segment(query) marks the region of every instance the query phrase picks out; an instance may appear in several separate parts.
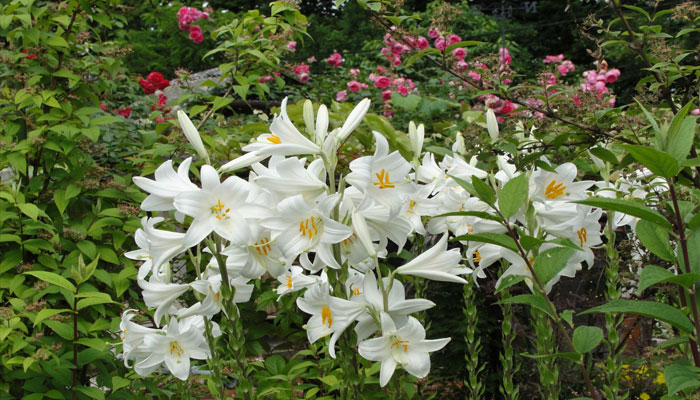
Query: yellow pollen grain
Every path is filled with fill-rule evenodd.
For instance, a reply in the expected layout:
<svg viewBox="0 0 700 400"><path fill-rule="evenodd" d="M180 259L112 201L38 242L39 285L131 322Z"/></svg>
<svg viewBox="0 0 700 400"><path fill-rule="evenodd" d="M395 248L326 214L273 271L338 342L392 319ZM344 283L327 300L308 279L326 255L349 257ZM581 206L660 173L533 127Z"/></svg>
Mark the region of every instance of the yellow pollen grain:
<svg viewBox="0 0 700 400"><path fill-rule="evenodd" d="M473 261L476 263L480 262L483 259L478 251L475 251L474 254Z"/></svg>
<svg viewBox="0 0 700 400"><path fill-rule="evenodd" d="M305 237L309 236L308 237L310 241L314 236L318 234L318 227L316 224L316 220L314 217L310 217L300 222L299 229L300 233Z"/></svg>
<svg viewBox="0 0 700 400"><path fill-rule="evenodd" d="M392 348L396 346L397 349L401 349L401 347L403 347L403 351L406 352L407 352L407 345L408 341L403 340L395 339L390 348Z"/></svg>
<svg viewBox="0 0 700 400"><path fill-rule="evenodd" d="M394 183L390 181L389 173L384 170L386 169L382 169L379 173L374 174L377 178L378 182L374 182L373 185L378 186L380 190L381 189L390 188L395 188L395 184Z"/></svg>
<svg viewBox="0 0 700 400"><path fill-rule="evenodd" d="M563 195L566 187L563 183L559 183L558 184L556 180L552 180L545 189L545 197L548 199L555 199Z"/></svg>
<svg viewBox="0 0 700 400"><path fill-rule="evenodd" d="M352 291L353 295L357 296L361 294L361 292L359 288L356 287L352 289Z"/></svg>
<svg viewBox="0 0 700 400"><path fill-rule="evenodd" d="M287 281L286 285L290 290L292 287L292 279L291 275L286 275L285 277Z"/></svg>
<svg viewBox="0 0 700 400"><path fill-rule="evenodd" d="M323 324L327 324L328 328L330 329L332 325L332 314L330 308L327 306L323 306L322 309L322 322Z"/></svg>
<svg viewBox="0 0 700 400"><path fill-rule="evenodd" d="M231 209L227 207L224 211L225 205L219 200L217 200L217 205L211 207L212 212L216 214L216 219L221 220L227 216Z"/></svg>
<svg viewBox="0 0 700 400"><path fill-rule="evenodd" d="M270 142L274 144L281 144L281 141L279 137L273 134L269 134L271 135L266 139Z"/></svg>

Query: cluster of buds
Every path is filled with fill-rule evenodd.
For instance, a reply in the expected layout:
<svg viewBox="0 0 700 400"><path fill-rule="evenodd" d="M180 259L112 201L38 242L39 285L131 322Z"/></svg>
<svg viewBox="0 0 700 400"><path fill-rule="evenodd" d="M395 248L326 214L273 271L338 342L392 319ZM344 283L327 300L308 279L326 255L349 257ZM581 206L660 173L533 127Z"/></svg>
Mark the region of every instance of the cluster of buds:
<svg viewBox="0 0 700 400"><path fill-rule="evenodd" d="M178 18L178 23L180 31L189 31L189 38L195 43L201 43L204 39L202 31L200 26L193 24L198 20L202 19L206 20L210 18L209 13L200 11L195 8L183 6L179 10L177 14Z"/></svg>

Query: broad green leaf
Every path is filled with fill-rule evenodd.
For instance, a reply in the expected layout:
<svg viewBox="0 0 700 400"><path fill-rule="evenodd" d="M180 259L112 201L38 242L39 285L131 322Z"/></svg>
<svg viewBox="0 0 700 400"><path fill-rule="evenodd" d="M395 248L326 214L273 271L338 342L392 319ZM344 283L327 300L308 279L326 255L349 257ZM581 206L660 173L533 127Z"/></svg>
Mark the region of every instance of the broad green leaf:
<svg viewBox="0 0 700 400"><path fill-rule="evenodd" d="M56 36L49 37L45 42L45 44L53 47L68 48L69 46L68 42L62 37L61 36L55 35Z"/></svg>
<svg viewBox="0 0 700 400"><path fill-rule="evenodd" d="M45 319L50 317L54 315L66 312L72 312L72 310L68 309L50 309L46 308L39 311L36 316L33 322L34 327L35 326Z"/></svg>
<svg viewBox="0 0 700 400"><path fill-rule="evenodd" d="M497 303L504 304L524 304L529 305L538 309L544 312L553 318L551 311L545 299L542 295L528 294L523 294L504 299Z"/></svg>
<svg viewBox="0 0 700 400"><path fill-rule="evenodd" d="M669 240L669 231L659 226L644 220L639 220L635 229L638 237L646 248L659 257L667 261L674 261L675 255Z"/></svg>
<svg viewBox="0 0 700 400"><path fill-rule="evenodd" d="M129 379L123 378L119 376L113 376L112 379L112 391L116 391L122 388L127 387L129 386L131 382Z"/></svg>
<svg viewBox="0 0 700 400"><path fill-rule="evenodd" d="M422 100L420 96L414 94L410 94L406 96L402 96L399 92L393 92L391 100L391 105L407 111L412 111L416 109Z"/></svg>
<svg viewBox="0 0 700 400"><path fill-rule="evenodd" d="M24 273L24 274L33 276L41 280L68 290L72 293L75 293L76 289L74 285L69 281L65 278L55 273L50 272L46 271L29 271Z"/></svg>
<svg viewBox="0 0 700 400"><path fill-rule="evenodd" d="M585 200L577 201L575 202L577 203L614 211L621 212L653 223L659 226L669 230L672 228L671 223L662 215L656 211L645 206L634 200L626 200L597 197L593 197Z"/></svg>
<svg viewBox="0 0 700 400"><path fill-rule="evenodd" d="M194 118L197 115L204 111L209 107L205 105L195 105L190 108L189 115L190 118Z"/></svg>
<svg viewBox="0 0 700 400"><path fill-rule="evenodd" d="M610 164L615 165L619 162L615 154L609 150L602 147L596 147L590 150L591 154L600 159L607 162L612 163Z"/></svg>
<svg viewBox="0 0 700 400"><path fill-rule="evenodd" d="M501 280L497 288L496 289L496 293L497 293L514 285L528 278L527 276L519 275L509 275L501 279Z"/></svg>
<svg viewBox="0 0 700 400"><path fill-rule="evenodd" d="M93 242L85 240L83 240L76 243L76 245L80 250L83 254L87 255L90 259L93 259L97 257L97 248L95 244Z"/></svg>
<svg viewBox="0 0 700 400"><path fill-rule="evenodd" d="M639 282L637 293L641 293L649 287L661 283L671 283L678 284L687 288L691 287L696 282L700 280L700 274L696 273L685 273L677 275L666 269L655 265L647 265L642 271Z"/></svg>
<svg viewBox="0 0 700 400"><path fill-rule="evenodd" d="M573 328L574 325L573 320L573 311L571 310L565 310L559 313L563 320L565 320L568 324L569 326Z"/></svg>
<svg viewBox="0 0 700 400"><path fill-rule="evenodd" d="M91 399L101 400L105 400L105 396L103 391L99 388L92 386L88 387L84 386L79 386L74 388L74 390L77 390Z"/></svg>
<svg viewBox="0 0 700 400"><path fill-rule="evenodd" d="M576 250L570 248L560 247L554 247L556 248L549 249L537 255L533 264L533 268L537 276L543 285L545 285L566 267L568 260Z"/></svg>
<svg viewBox="0 0 700 400"><path fill-rule="evenodd" d="M641 301L633 300L619 299L600 306L594 307L578 314L603 313L624 313L641 315L668 323L686 333L692 332L694 328L692 324L685 314L676 308L663 303L651 301Z"/></svg>
<svg viewBox="0 0 700 400"><path fill-rule="evenodd" d="M521 173L521 174L507 182L501 191L498 196L498 201L500 212L505 218L509 218L517 213L517 212L522 206L526 204L528 198L529 182L525 173Z"/></svg>
<svg viewBox="0 0 700 400"><path fill-rule="evenodd" d="M40 212L39 208L35 205L30 203L25 203L23 204L19 204L18 206L22 212L24 214L28 216L32 219L36 221Z"/></svg>
<svg viewBox="0 0 700 400"><path fill-rule="evenodd" d="M673 363L664 368L664 376L669 394L674 394L682 390L693 389L700 387L700 368L695 367L685 360L684 361Z"/></svg>
<svg viewBox="0 0 700 400"><path fill-rule="evenodd" d="M660 151L650 147L639 145L626 145L625 148L635 159L657 175L662 177L669 178L675 177L679 170L678 161L668 153Z"/></svg>
<svg viewBox="0 0 700 400"><path fill-rule="evenodd" d="M484 233L463 235L455 238L453 240L465 241L469 242L470 241L494 244L508 249L518 253L519 251L512 238L504 234L490 233L486 232Z"/></svg>
<svg viewBox="0 0 700 400"><path fill-rule="evenodd" d="M77 309L80 310L86 307L98 304L104 304L115 303L115 302L108 298L100 297L90 297L79 300L77 304Z"/></svg>
<svg viewBox="0 0 700 400"><path fill-rule="evenodd" d="M521 353L520 355L528 358L535 359L544 359L553 357L566 359L577 362L580 361L581 357L580 353L570 352L559 352L551 354L535 354Z"/></svg>
<svg viewBox="0 0 700 400"><path fill-rule="evenodd" d="M472 185L477 193L477 197L486 203L492 206L496 203L496 197L493 191L490 186L489 186L480 179L475 176L472 176Z"/></svg>
<svg viewBox="0 0 700 400"><path fill-rule="evenodd" d="M479 194L471 183L463 179L454 176L448 175L449 176L463 188L469 193L473 196L478 197L479 197Z"/></svg>
<svg viewBox="0 0 700 400"><path fill-rule="evenodd" d="M592 351L602 340L604 335L601 328L593 326L578 326L573 333L573 344L576 351L583 354Z"/></svg>
<svg viewBox="0 0 700 400"><path fill-rule="evenodd" d="M481 211L456 211L458 212L453 212L436 215L435 217L459 216L472 216L477 217L481 219L485 219L494 221L499 223L502 221L499 217L489 213Z"/></svg>
<svg viewBox="0 0 700 400"><path fill-rule="evenodd" d="M54 320L49 319L44 321L44 324L65 340L73 340L74 333L72 326L66 323Z"/></svg>
<svg viewBox="0 0 700 400"><path fill-rule="evenodd" d="M232 98L216 97L215 98L213 102L212 112L215 112L220 109L231 103L233 100ZM243 97L245 96L240 96Z"/></svg>
<svg viewBox="0 0 700 400"><path fill-rule="evenodd" d="M691 147L694 135L696 117L685 118L693 105L693 101L690 101L680 110L675 115L668 129L666 146L663 149L680 162L685 159Z"/></svg>

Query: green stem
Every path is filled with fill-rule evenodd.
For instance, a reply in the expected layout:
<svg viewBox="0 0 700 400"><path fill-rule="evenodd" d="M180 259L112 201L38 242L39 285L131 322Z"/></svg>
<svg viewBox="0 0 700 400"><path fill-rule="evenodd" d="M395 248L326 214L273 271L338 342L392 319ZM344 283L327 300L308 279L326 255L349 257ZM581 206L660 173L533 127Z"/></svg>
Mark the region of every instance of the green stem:
<svg viewBox="0 0 700 400"><path fill-rule="evenodd" d="M464 383L468 390L470 400L479 400L484 396L485 387L479 378L479 374L484 370L485 366L479 363L479 354L482 349L480 338L476 334L477 330L478 318L477 308L475 303L476 297L475 289L472 281L473 275L468 279L471 281L463 285L463 301L464 305L463 309L466 319L466 333L464 337L466 347L465 358L467 370L467 378Z"/></svg>
<svg viewBox="0 0 700 400"><path fill-rule="evenodd" d="M616 313L605 313L605 324L607 335L605 343L608 349L608 354L605 364L605 382L602 389L606 399L614 400L619 398L619 383L621 379L621 371L622 365L621 361L622 353L624 348L619 347L620 341L618 329L622 322L622 317ZM606 257L607 261L605 270L606 282L606 300L610 301L615 300L620 298L621 294L619 274L619 254L616 249L615 244L616 236L614 228L614 223L615 213L609 210L605 235L607 239L606 248Z"/></svg>
<svg viewBox="0 0 700 400"><path fill-rule="evenodd" d="M500 292L499 296L501 300L499 304L503 315L501 334L503 349L499 356L502 368L502 381L499 387L499 391L505 400L518 400L519 396L519 388L514 383L513 379L515 374L519 369L519 365L515 363L515 354L513 344L515 333L513 330L513 320L514 314L512 306L513 305L503 302L511 297L509 287ZM502 260L501 275L506 268L506 262Z"/></svg>

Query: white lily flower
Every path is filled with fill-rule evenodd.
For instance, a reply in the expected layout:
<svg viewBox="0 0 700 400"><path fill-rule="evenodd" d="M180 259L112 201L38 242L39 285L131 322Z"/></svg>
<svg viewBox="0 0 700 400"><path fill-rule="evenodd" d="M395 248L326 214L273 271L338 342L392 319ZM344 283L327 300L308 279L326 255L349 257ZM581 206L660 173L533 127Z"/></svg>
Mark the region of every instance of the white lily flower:
<svg viewBox="0 0 700 400"><path fill-rule="evenodd" d="M315 142L319 145L323 145L325 141L328 131L329 122L329 118L327 108L325 105L321 104L319 107L315 127Z"/></svg>
<svg viewBox="0 0 700 400"><path fill-rule="evenodd" d="M140 347L143 343L145 335L161 332L157 329L149 328L140 325L131 321L135 315L134 312L138 310L128 309L122 315L120 323L120 337L122 341L122 345L125 367L130 368L128 361L142 359L148 356L147 352L143 351Z"/></svg>
<svg viewBox="0 0 700 400"><path fill-rule="evenodd" d="M206 279L196 280L189 285L196 291L206 295L203 300L186 309L179 310L177 314L178 318L187 317L193 315L201 315L210 318L217 314L224 309L223 307L221 293L222 277L217 273ZM239 277L229 280L231 285L235 290L233 301L235 303L242 303L250 300L254 288L252 284L248 284L249 279L242 277Z"/></svg>
<svg viewBox="0 0 700 400"><path fill-rule="evenodd" d="M556 173L538 169L533 174L534 185L532 185L531 196L532 200L546 204L553 202L577 200L581 200L587 197L586 189L593 185L594 181L584 181L574 182L577 174L577 167L572 163L565 163L555 169Z"/></svg>
<svg viewBox="0 0 700 400"><path fill-rule="evenodd" d="M244 168L259 162L270 156L264 155L262 156L255 152L250 152L242 155L233 160L230 161L219 168L217 172L222 173L231 172L239 169Z"/></svg>
<svg viewBox="0 0 700 400"><path fill-rule="evenodd" d="M324 194L313 204L308 203L301 194L283 199L278 205L279 215L263 219L260 224L272 231L272 240L277 241L284 254L289 258L294 257L302 252L313 251L329 266L333 268L340 268L332 253L332 244L338 243L347 238L353 233L351 228L328 217L340 197L336 194L328 196Z"/></svg>
<svg viewBox="0 0 700 400"><path fill-rule="evenodd" d="M240 239L244 239L243 241L233 240L229 244L221 253L226 256L226 265L230 275L241 276L251 279L256 279L260 277L267 271L275 278L284 272L284 268L287 263L282 252L279 248L276 241L272 241L270 231L263 228L258 223L250 223L240 228L247 231L240 235Z"/></svg>
<svg viewBox="0 0 700 400"><path fill-rule="evenodd" d="M507 270L500 276L495 286L498 287L504 278L511 275L522 276L526 276L525 282L532 291L533 284L532 274L527 264L519 254L507 249L502 249L502 256L511 264ZM559 281L562 276L573 278L577 271L581 270L581 259L574 254L568 261L566 266L554 277L550 281L545 284L545 292L549 293L555 284ZM539 247L540 252L556 247L556 244L546 243ZM529 251L527 255L530 265L534 263L534 256Z"/></svg>
<svg viewBox="0 0 700 400"><path fill-rule="evenodd" d="M166 313L170 313L174 314L174 310L173 303L182 295L190 289L190 285L186 284L178 284L159 282L151 282L143 280L138 280L138 286L142 289L142 293L145 304L149 307L156 307L156 311L154 315L154 319L156 326L160 326L162 318Z"/></svg>
<svg viewBox="0 0 700 400"><path fill-rule="evenodd" d="M576 217L562 224L553 226L544 226L545 230L555 236L569 239L581 248L583 252L576 252L573 258L577 258L587 263L589 267L593 266L594 256L592 251L592 247L602 244L600 219L603 213L602 209L596 209L594 211L591 207L578 205L578 212Z"/></svg>
<svg viewBox="0 0 700 400"><path fill-rule="evenodd" d="M249 183L235 176L229 177L221 184L218 174L214 168L208 165L204 165L201 170L202 189L197 191L182 193L176 197L174 204L177 210L194 218L184 238L185 247L191 247L200 242L213 231L226 239L235 240L240 233L240 226L246 223L239 213L244 213L247 206L246 200L249 190Z"/></svg>
<svg viewBox="0 0 700 400"><path fill-rule="evenodd" d="M405 289L402 283L398 280L394 279L387 298L387 308L384 307L383 297L378 287L377 281L373 271L368 271L363 277L361 289L353 288L351 300L355 302L359 302L363 303L367 306L368 310L357 317L358 324L354 328L360 342L375 333L379 329L372 315L378 315L382 312L388 314L399 328L407 322L409 314L426 310L435 306L435 303L429 300L420 298L412 299L405 299ZM385 277L382 281L386 288L389 283L389 278Z"/></svg>
<svg viewBox="0 0 700 400"><path fill-rule="evenodd" d="M389 146L387 141L381 133L373 132L375 138L376 148L373 156L366 156L353 160L350 164L351 173L346 176L346 182L367 195L390 208L394 206L399 207L408 189L405 185L408 181L408 174L412 167L397 150L389 154Z"/></svg>
<svg viewBox="0 0 700 400"><path fill-rule="evenodd" d="M181 193L198 190L198 187L189 180L189 168L193 159L190 157L181 162L176 173L174 169L172 160L167 160L157 168L154 174L154 180L139 176L133 178L133 182L143 190L149 194L141 204L141 208L145 211L169 211L175 208L173 203L176 196Z"/></svg>
<svg viewBox="0 0 700 400"><path fill-rule="evenodd" d="M380 377L380 386L384 387L390 380L397 365L402 366L408 373L419 378L423 378L429 373L430 367L429 353L442 349L450 340L450 338L425 340L425 330L418 320L410 316L408 322L397 330L392 318L383 312L381 315L382 333L381 337L366 340L360 343L358 350L360 355L368 360L381 362Z"/></svg>
<svg viewBox="0 0 700 400"><path fill-rule="evenodd" d="M327 283L321 283L308 288L303 297L297 298L297 306L303 311L312 315L308 322L304 325L310 343L313 343L322 337L331 335L329 346L329 354L335 359L335 353L334 344L343 332L355 319L365 309L363 305L343 299L331 296L329 292L329 288Z"/></svg>
<svg viewBox="0 0 700 400"><path fill-rule="evenodd" d="M457 275L472 273L471 269L459 265L461 258L461 254L459 249L455 249L447 250L447 241L448 235L444 234L437 244L400 267L395 270L395 273L422 277L427 279L460 283L467 283L467 281Z"/></svg>
<svg viewBox="0 0 700 400"><path fill-rule="evenodd" d="M187 249L184 243L186 234L182 233L156 229L154 225L164 220L157 216L156 218L148 218L145 222L142 218L143 231L148 242L148 250L152 263L151 268L153 275L161 277L164 273L163 267L173 258Z"/></svg>
<svg viewBox="0 0 700 400"><path fill-rule="evenodd" d="M306 132L311 135L315 130L314 126L313 111L313 103L308 99L304 101L303 108L303 116L306 127Z"/></svg>
<svg viewBox="0 0 700 400"><path fill-rule="evenodd" d="M143 349L151 353L148 357L135 364L134 369L140 375L144 376L148 375L163 362L173 375L180 380L186 380L189 375L190 367L190 358L202 360L210 357L209 347L203 333L203 327L199 328L199 324L190 320L203 318L195 316L180 322L175 318L171 319L169 324L164 330L165 334L151 334L144 337Z"/></svg>
<svg viewBox="0 0 700 400"><path fill-rule="evenodd" d="M185 112L182 110L178 110L177 114L178 120L184 133L186 137L190 143L194 148L199 155L206 160L207 164L210 164L209 156L205 147L204 146L200 135L196 128Z"/></svg>
<svg viewBox="0 0 700 400"><path fill-rule="evenodd" d="M285 294L295 292L314 285L318 283L322 279L318 276L314 275L305 275L302 267L296 266L291 266L286 272L278 276L277 279L281 284L275 289L280 298Z"/></svg>
<svg viewBox="0 0 700 400"><path fill-rule="evenodd" d="M279 116L275 116L270 126L270 133L260 135L255 142L243 147L242 150L248 152L255 152L260 156L281 155L285 156L311 154L319 154L321 150L319 146L304 136L293 124L287 115L286 108L288 99L285 97L282 102Z"/></svg>
<svg viewBox="0 0 700 400"><path fill-rule="evenodd" d="M327 188L325 181L325 171L322 158L312 161L306 169L305 164L306 160L294 157L281 159L273 156L268 164L267 169L258 163L255 170L258 176L253 179L253 182L270 191L278 193L284 197L288 197L299 193L308 199L312 199L325 192Z"/></svg>

